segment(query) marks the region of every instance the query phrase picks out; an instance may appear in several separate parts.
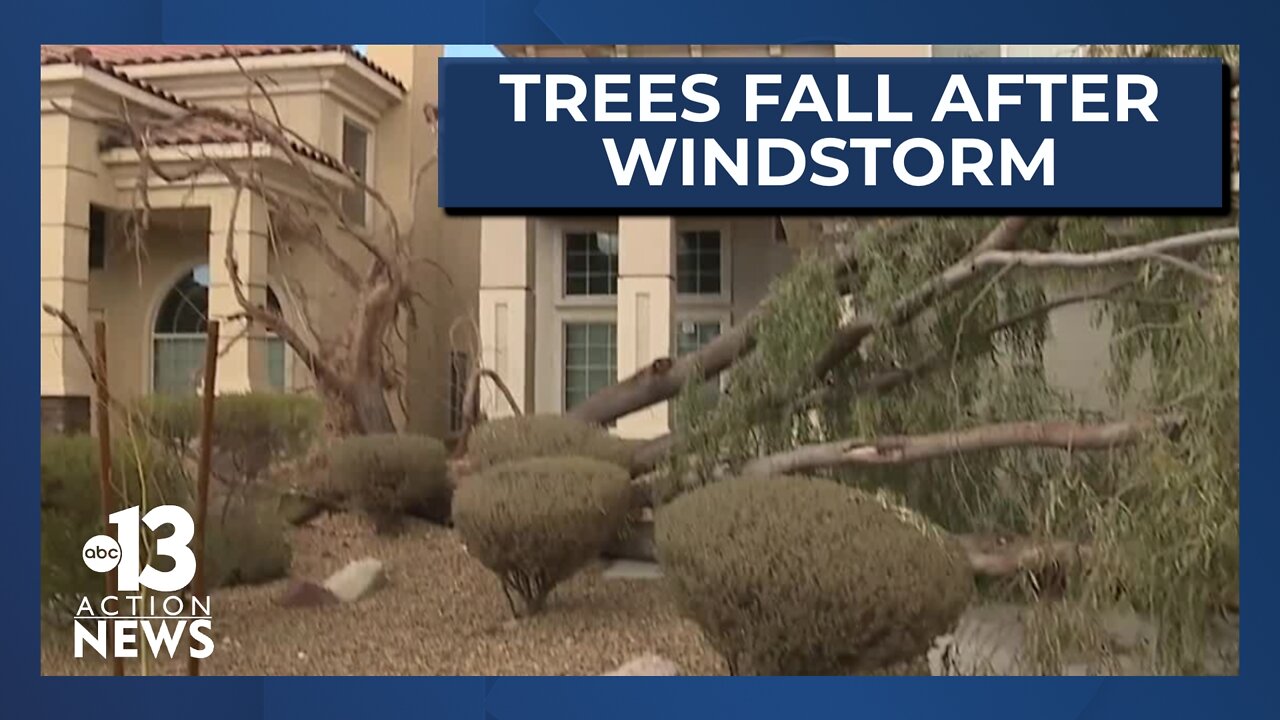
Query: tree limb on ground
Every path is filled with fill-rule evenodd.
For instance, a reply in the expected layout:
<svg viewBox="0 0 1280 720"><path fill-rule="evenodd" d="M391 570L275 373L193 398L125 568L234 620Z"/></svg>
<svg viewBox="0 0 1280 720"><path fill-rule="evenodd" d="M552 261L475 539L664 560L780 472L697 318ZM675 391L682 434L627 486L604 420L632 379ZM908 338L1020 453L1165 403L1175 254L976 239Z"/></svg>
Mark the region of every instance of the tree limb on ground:
<svg viewBox="0 0 1280 720"><path fill-rule="evenodd" d="M981 426L964 430L909 436L888 436L871 440L851 439L810 445L754 459L743 466L740 475L764 474L775 475L839 467L900 465L977 451L1033 447L1091 451L1109 449L1133 443L1152 430L1172 431L1181 425L1181 419L1170 417L1127 420L1098 424L1087 424L1059 421L1014 422Z"/></svg>

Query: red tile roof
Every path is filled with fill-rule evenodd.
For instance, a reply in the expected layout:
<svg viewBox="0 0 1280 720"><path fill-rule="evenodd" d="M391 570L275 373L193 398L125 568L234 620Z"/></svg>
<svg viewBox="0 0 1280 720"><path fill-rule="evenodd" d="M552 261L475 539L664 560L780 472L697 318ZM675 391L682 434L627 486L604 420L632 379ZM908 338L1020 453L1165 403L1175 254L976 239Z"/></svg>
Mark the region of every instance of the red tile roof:
<svg viewBox="0 0 1280 720"><path fill-rule="evenodd" d="M155 128L148 138L149 143L156 147L170 147L195 144L242 143L254 138L255 132L248 124L195 115L190 115L170 124ZM41 46L41 65L73 64L91 68L164 100L184 111L193 112L198 109L195 105L148 83L123 74L111 64L99 58L82 46ZM343 165L333 156L298 142L292 142L292 146L295 152L323 165L342 171ZM127 139L117 136L108 136L103 143L103 149L127 146Z"/></svg>
<svg viewBox="0 0 1280 720"><path fill-rule="evenodd" d="M41 47L41 63L47 65L46 56L64 56L81 47L96 59L109 65L122 66L216 59L231 57L258 57L327 52L343 52L354 58L401 90L406 89L402 82L385 70L354 50L351 45L87 45L83 46L61 45L46 45Z"/></svg>

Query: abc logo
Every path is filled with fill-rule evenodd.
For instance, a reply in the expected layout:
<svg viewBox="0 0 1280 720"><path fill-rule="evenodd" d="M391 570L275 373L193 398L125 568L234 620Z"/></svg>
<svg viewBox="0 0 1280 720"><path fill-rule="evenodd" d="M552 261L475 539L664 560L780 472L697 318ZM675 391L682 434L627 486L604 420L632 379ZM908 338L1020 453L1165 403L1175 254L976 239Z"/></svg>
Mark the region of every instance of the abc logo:
<svg viewBox="0 0 1280 720"><path fill-rule="evenodd" d="M98 535L89 539L84 545L82 553L86 566L94 572L103 573L112 570L121 562L121 549L116 540L106 535Z"/></svg>
<svg viewBox="0 0 1280 720"><path fill-rule="evenodd" d="M117 570L117 589L122 592L136 592L140 585L157 592L175 592L187 586L195 575L196 561L188 546L194 536L194 524L190 515L182 506L162 505L153 508L140 518L140 508L136 506L115 512L108 517L109 523L116 526L118 540L108 535L98 535L89 539L83 547L82 556L87 568L99 573ZM165 556L173 559L173 569L162 572L151 566L139 567L139 545L140 525L144 525L154 534L154 557ZM174 531L162 538L156 531L165 526L171 526Z"/></svg>

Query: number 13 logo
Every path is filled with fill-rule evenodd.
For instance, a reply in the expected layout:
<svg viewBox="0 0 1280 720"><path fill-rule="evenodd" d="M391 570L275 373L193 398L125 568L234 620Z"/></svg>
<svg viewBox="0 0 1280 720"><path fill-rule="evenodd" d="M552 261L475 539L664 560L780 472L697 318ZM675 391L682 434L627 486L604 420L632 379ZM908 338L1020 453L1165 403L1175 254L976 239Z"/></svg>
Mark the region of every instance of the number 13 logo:
<svg viewBox="0 0 1280 720"><path fill-rule="evenodd" d="M153 532L168 524L175 529L170 536L156 538L155 551L157 555L172 558L174 568L161 572L149 564L139 572L139 508L135 506L109 515L109 520L117 529L120 551L117 580L118 590L122 592L137 592L140 584L155 592L174 592L187 587L195 575L196 560L188 545L194 537L194 523L189 513L179 506L163 505L152 509L140 520Z"/></svg>

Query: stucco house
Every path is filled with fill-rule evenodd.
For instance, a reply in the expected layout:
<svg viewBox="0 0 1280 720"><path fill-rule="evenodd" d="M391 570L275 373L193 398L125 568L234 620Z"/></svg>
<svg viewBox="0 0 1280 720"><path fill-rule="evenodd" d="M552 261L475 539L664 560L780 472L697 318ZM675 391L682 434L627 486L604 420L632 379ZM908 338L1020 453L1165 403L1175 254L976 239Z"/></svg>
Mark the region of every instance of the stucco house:
<svg viewBox="0 0 1280 720"><path fill-rule="evenodd" d="M663 357L673 357L699 347L743 318L764 296L771 280L789 266L797 248L821 230L807 219L755 215L730 217L507 217L482 219L479 306L484 363L502 376L525 411L552 413L568 410L596 390ZM569 45L511 46L499 46L510 57L1025 57L1071 55L1075 45L911 45L857 46L829 45L683 45L661 46ZM1049 370L1067 387L1102 400L1099 381L1107 358L1105 331L1091 328L1088 305L1053 313L1055 342L1073 351L1050 353ZM670 408L664 403L619 419L614 431L629 437L654 437L669 430ZM510 412L500 395L487 398L493 416Z"/></svg>
<svg viewBox="0 0 1280 720"><path fill-rule="evenodd" d="M300 191L311 180L340 189L350 182L338 169L345 166L377 188L404 228L413 254L446 270L451 283L425 272L415 281L431 312L423 312L400 354L408 379L400 422L413 429L443 437L458 422L459 382L471 347L454 332L459 320L475 315L479 266L478 220L445 218L436 201L434 172L414 177L435 152L434 134L423 119L423 108L436 102L440 46L371 46L364 54L336 45L186 46L42 46L41 50L41 303L62 310L92 340L92 320L106 318L108 370L113 394L125 399L148 393L195 393L206 318L226 319L239 311L223 261L227 242L232 243L250 299L278 308L285 316L306 311L317 332L336 331L350 316L351 293L337 289L312 250L272 222L262 200L246 193L238 197L224 175L204 172L182 182L168 182L143 168L137 149L112 136L94 118L108 115L181 119L195 105L241 110L250 102L263 113L261 98L250 100L251 79L264 80L284 126L296 134L307 165L301 173L271 147L253 141L242 127L203 118L157 126L148 139L150 157L160 170L190 168L193 157L216 157L236 168L252 166L276 192ZM92 380L66 326L41 312L41 425L54 431L88 428ZM312 379L280 339L224 321L222 337L234 339L223 350L216 379L218 392L306 391ZM144 182L150 222L145 245L123 230L130 212L138 209ZM370 198L345 192L342 212L355 224L372 222Z"/></svg>
<svg viewBox="0 0 1280 720"><path fill-rule="evenodd" d="M290 283L305 287L311 315L321 324L344 322L350 299L324 285L316 257L286 237L271 238L266 210L245 197L228 234L234 193L223 177L176 185L149 176L152 226L146 249L131 247L111 219L137 203L136 187L143 179L137 152L103 135L101 128L79 116L120 111L179 116L191 103L240 108L246 101L247 76L267 79L285 124L320 150L309 158L316 176L340 184L342 164L368 177L412 227L413 252L445 268L451 284L423 269L412 278L429 303L407 343L406 427L444 437L459 426L462 376L476 359L502 376L525 413L558 413L651 362L695 349L745 317L816 229L810 219L755 216L448 217L438 209L434 173L414 192L414 173L434 149L420 110L437 99L439 46L370 46L364 55L343 46L236 46L234 59L220 46L44 46L41 58L41 302L61 309L84 329L97 317L107 318L111 383L115 394L128 398L150 392L194 392L205 317L226 317L238 311L222 259L228 239L235 244L246 282L257 300L296 313ZM507 57L716 56L809 57L1043 56L1071 54L1075 46L784 45L764 46L609 46L501 46ZM91 379L64 326L41 314L42 420L51 429L86 428L90 413ZM218 366L218 392L305 391L311 380L279 339L255 331L227 347ZM1094 395L1107 357L1105 329L1090 328L1088 305L1053 313L1054 342L1071 351L1049 353L1050 371L1071 389ZM196 148L248 163L253 147L233 126L174 127L151 138L155 159L181 166ZM618 420L614 431L632 437L658 436L669 427L670 408L665 403ZM283 191L302 180L277 157L263 151L254 159ZM499 395L485 391L482 402L491 417L511 412ZM349 210L357 217L368 209L356 201Z"/></svg>

